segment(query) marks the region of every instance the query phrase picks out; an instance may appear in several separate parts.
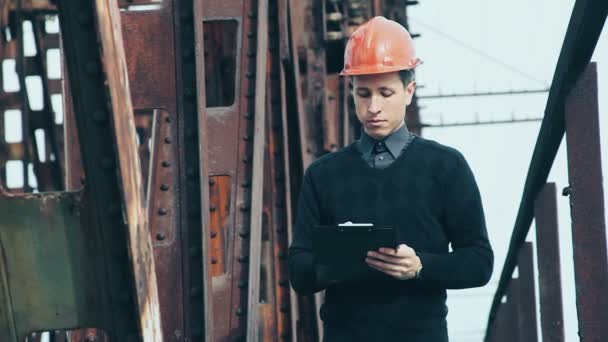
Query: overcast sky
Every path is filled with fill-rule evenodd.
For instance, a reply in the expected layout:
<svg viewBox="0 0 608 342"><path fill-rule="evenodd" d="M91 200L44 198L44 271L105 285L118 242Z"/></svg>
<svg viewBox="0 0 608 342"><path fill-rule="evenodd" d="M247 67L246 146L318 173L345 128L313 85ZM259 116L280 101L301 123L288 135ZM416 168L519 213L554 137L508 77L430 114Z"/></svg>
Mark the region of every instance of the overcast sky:
<svg viewBox="0 0 608 342"><path fill-rule="evenodd" d="M418 90L419 95L508 90L513 89L541 89L550 85L569 20L574 4L573 0L500 1L468 0L464 1L423 1L409 9L410 31L423 35L415 41L419 55L423 57L424 63L417 71L418 84L424 87ZM522 123L450 128L431 128L423 130L423 136L457 148L465 155L476 176L484 204L491 242L495 250L495 270L489 285L481 289L450 291L448 303L450 311L448 318L451 342L482 341L492 300L504 261L522 194L526 175L541 122ZM537 94L447 99L421 99L421 119L424 123L485 121L515 118L542 118L548 93ZM564 302L566 341L578 341L573 271L570 212L567 198L558 196L560 244ZM592 60L598 62L599 94L608 86L608 35L605 28ZM567 185L567 165L564 139L548 181L557 182L558 192ZM608 121L605 117L607 105L606 96L600 96L601 129L604 179L608 168L607 143ZM529 242L535 240L534 225L528 237Z"/></svg>

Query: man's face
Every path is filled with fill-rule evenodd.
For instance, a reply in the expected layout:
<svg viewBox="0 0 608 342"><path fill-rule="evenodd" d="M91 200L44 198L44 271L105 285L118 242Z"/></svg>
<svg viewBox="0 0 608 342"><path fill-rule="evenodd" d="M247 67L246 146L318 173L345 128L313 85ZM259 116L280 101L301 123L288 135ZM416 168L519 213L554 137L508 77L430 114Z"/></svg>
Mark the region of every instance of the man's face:
<svg viewBox="0 0 608 342"><path fill-rule="evenodd" d="M406 111L406 106L410 104L415 90L415 82L411 82L406 88L400 78L398 72L353 76L353 95L357 117L362 124L366 133L376 139L381 139L389 135L400 127L404 122Z"/></svg>

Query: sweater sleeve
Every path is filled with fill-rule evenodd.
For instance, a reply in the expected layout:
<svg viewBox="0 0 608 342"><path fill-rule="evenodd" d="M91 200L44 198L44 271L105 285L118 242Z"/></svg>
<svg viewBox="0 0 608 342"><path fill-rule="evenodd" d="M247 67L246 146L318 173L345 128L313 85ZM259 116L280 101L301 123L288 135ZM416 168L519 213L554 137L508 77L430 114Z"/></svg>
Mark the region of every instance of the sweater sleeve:
<svg viewBox="0 0 608 342"><path fill-rule="evenodd" d="M451 244L452 252L444 254L440 254L421 252L417 253L422 262L421 281L431 286L449 289L459 289L483 286L489 281L493 268L494 256L488 237L480 194L471 169L462 155L458 154L455 165L443 178L444 184L444 215L443 219L444 229Z"/></svg>
<svg viewBox="0 0 608 342"><path fill-rule="evenodd" d="M316 283L314 260L312 249L311 227L320 223L320 213L318 200L312 180L309 167L305 173L298 200L293 240L289 249L288 263L289 267L289 276L292 286L297 293L304 294L311 294L322 290Z"/></svg>

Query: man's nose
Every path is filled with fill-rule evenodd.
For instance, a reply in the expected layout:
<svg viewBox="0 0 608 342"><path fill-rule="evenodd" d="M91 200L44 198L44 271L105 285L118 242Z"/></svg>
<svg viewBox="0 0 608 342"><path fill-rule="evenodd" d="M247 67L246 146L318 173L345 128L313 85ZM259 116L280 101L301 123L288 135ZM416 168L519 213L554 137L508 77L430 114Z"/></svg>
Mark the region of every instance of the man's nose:
<svg viewBox="0 0 608 342"><path fill-rule="evenodd" d="M370 104L368 108L368 112L372 114L376 114L380 112L381 110L381 99L380 99L376 96L372 96L370 102Z"/></svg>

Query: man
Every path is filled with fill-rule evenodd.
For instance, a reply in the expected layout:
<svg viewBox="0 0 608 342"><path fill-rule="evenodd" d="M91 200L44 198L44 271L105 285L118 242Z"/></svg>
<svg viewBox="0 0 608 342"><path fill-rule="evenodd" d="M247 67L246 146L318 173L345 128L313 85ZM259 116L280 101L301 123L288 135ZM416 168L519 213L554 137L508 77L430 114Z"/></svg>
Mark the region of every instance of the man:
<svg viewBox="0 0 608 342"><path fill-rule="evenodd" d="M311 294L326 289L325 301L320 313L324 322L326 342L361 341L448 342L446 315L446 290L484 286L489 280L493 267L493 253L488 240L480 194L473 175L465 159L457 150L414 135L405 126L406 107L410 104L416 87L413 70L419 64L410 35L400 24L382 17L375 17L357 29L347 43L343 75L352 77L353 94L357 116L363 127L361 139L337 152L322 156L306 170L299 198L295 232L289 255L289 269L292 286L299 294ZM334 225L348 221L394 227L398 248L388 246L368 252L365 263L377 271L375 276L330 282L320 278L311 243L311 228L317 225Z"/></svg>

